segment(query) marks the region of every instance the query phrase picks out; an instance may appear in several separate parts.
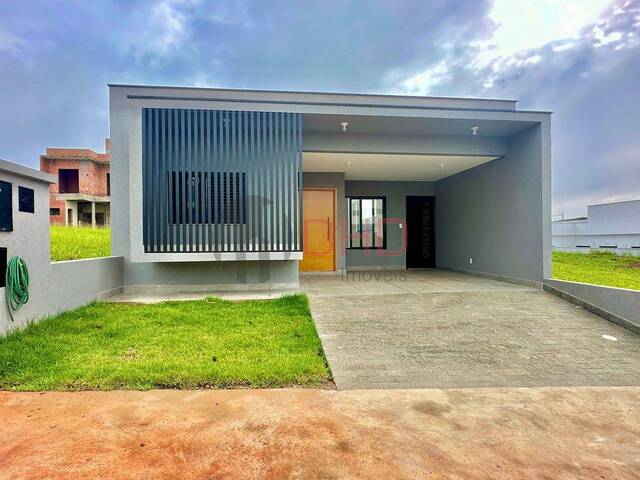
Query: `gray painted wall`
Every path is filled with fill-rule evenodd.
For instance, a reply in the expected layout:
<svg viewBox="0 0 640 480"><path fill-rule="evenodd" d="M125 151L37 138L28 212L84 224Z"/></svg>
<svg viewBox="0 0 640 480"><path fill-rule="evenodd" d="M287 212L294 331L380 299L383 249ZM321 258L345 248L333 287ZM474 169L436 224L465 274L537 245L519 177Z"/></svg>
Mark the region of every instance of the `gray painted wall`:
<svg viewBox="0 0 640 480"><path fill-rule="evenodd" d="M178 262L172 263L158 262L125 264L124 287L125 293L141 293L146 291L163 292L198 291L216 291L231 290L239 288L246 289L267 289L292 288L297 286L299 276L298 261L282 261L270 260L239 262L228 261L216 262Z"/></svg>
<svg viewBox="0 0 640 480"><path fill-rule="evenodd" d="M595 285L551 279L545 279L543 284L570 296L561 295L562 297L593 311L598 314L635 332L640 334L640 291Z"/></svg>
<svg viewBox="0 0 640 480"><path fill-rule="evenodd" d="M549 248L550 238L549 229L544 227L545 222L550 224L550 217L545 216L545 203L550 195L542 178L547 174L546 169L542 126L538 125L527 129L508 138L508 154L501 158L436 182L436 257L438 266L460 269L540 282L543 280L545 263L550 264ZM548 234L549 242L544 241Z"/></svg>
<svg viewBox="0 0 640 480"><path fill-rule="evenodd" d="M469 137L449 135L394 135L351 133L323 133L304 130L304 151L333 152L395 153L412 154L500 156L507 153L507 145L505 139L500 137Z"/></svg>
<svg viewBox="0 0 640 480"><path fill-rule="evenodd" d="M402 230L399 226L399 222L406 222L406 196L435 196L435 184L431 182L387 182L365 181L347 181L345 185L346 196L386 196L386 214L389 221L387 225L387 248L383 250L346 250L346 268L365 268L380 267L393 269L406 267L406 253L402 244ZM342 211L346 215L346 204Z"/></svg>
<svg viewBox="0 0 640 480"><path fill-rule="evenodd" d="M7 257L19 256L25 260L30 276L30 301L14 314L14 322L10 321L5 298L5 288L0 288L0 335L63 310L78 307L97 298L102 298L120 292L123 280L122 258L114 257L50 263L49 194L48 183L37 180L0 171L0 180L12 182L14 227L13 232L0 232L0 245L7 247ZM18 185L34 189L34 214L18 211L17 194Z"/></svg>

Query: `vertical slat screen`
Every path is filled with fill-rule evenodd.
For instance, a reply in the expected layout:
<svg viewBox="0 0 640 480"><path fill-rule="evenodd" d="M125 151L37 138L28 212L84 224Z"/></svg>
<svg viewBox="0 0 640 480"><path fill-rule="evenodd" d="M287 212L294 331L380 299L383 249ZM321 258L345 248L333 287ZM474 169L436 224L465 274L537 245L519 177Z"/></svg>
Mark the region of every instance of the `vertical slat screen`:
<svg viewBox="0 0 640 480"><path fill-rule="evenodd" d="M142 114L143 239L145 252L152 253L260 252L301 251L302 165L301 160L302 138L300 113L144 108Z"/></svg>

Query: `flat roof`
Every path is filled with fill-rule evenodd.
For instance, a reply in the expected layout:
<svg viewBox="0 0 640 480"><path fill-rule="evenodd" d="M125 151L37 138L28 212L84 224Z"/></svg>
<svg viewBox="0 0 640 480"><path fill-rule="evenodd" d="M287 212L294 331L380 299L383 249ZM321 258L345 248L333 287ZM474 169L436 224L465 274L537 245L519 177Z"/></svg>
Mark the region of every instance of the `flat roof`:
<svg viewBox="0 0 640 480"><path fill-rule="evenodd" d="M109 88L133 89L137 91L126 94L129 99L172 99L178 97L183 100L212 100L237 101L250 101L320 105L393 107L493 111L516 112L517 100L508 99L434 96L420 96L385 94L305 91L216 88L202 87L129 84L107 83ZM543 113L552 113L547 111L524 111L520 112Z"/></svg>
<svg viewBox="0 0 640 480"><path fill-rule="evenodd" d="M12 162L6 160L0 159L0 172L18 176L47 183L56 183L57 179L56 176L48 173L37 170Z"/></svg>

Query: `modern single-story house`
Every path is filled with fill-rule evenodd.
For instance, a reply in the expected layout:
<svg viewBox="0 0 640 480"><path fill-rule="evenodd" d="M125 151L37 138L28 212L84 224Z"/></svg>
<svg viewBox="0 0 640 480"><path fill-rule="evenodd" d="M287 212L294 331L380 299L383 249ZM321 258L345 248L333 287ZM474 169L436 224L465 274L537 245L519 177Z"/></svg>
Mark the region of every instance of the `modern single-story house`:
<svg viewBox="0 0 640 480"><path fill-rule="evenodd" d="M508 100L163 87L128 85L109 85L112 186L112 254L124 256L124 292L293 287L298 284L300 272L338 272L367 269L441 268L538 285L551 274L550 147L550 112L517 110L516 101Z"/></svg>

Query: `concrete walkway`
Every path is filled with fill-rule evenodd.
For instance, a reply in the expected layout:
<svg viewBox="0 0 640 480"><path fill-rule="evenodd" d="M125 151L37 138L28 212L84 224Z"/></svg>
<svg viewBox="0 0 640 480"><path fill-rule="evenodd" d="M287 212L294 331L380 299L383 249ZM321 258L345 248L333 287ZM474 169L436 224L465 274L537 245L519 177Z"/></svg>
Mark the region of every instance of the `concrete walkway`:
<svg viewBox="0 0 640 480"><path fill-rule="evenodd" d="M640 337L548 293L531 288L442 271L353 272L346 277L328 276L304 276L300 285L309 295L313 316L338 389L381 388L450 388L475 387L640 385ZM602 335L614 336L618 341L606 340Z"/></svg>
<svg viewBox="0 0 640 480"><path fill-rule="evenodd" d="M0 445L0 479L139 479L143 478L222 479L501 479L545 478L558 480L582 478L631 479L640 476L640 388L589 388L362 391L277 390L24 393L0 392L0 424L3 430Z"/></svg>

